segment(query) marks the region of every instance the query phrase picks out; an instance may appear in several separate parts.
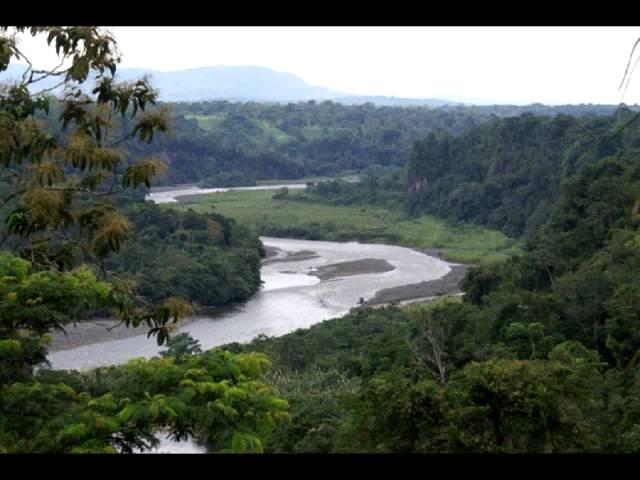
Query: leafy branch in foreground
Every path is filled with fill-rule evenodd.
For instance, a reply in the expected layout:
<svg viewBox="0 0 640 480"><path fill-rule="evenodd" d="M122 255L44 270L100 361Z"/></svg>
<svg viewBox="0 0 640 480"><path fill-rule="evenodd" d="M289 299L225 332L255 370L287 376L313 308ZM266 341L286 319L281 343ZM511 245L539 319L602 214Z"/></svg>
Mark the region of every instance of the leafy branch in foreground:
<svg viewBox="0 0 640 480"><path fill-rule="evenodd" d="M66 271L85 260L95 264L101 278L112 282L112 299L118 315L127 326L146 323L161 344L168 338L167 323L188 312L188 305L174 298L157 307L136 295L133 286L105 268L104 259L120 249L131 233L132 225L117 208L116 199L141 186L149 187L151 179L165 171L167 166L155 158L134 158L118 146L126 140L152 141L155 133L168 131L168 112L162 108L148 109L156 104L158 94L146 77L131 83L118 83L115 78L120 55L111 33L96 27L0 27L0 71L6 70L13 59L27 65L20 79L0 87L0 213L4 220L0 239L1 245L30 261L32 269ZM45 36L48 45L55 50L60 63L53 69L38 69L20 47L19 35ZM61 99L49 96L53 90L62 91ZM95 83L89 95L85 86L90 81Z"/></svg>

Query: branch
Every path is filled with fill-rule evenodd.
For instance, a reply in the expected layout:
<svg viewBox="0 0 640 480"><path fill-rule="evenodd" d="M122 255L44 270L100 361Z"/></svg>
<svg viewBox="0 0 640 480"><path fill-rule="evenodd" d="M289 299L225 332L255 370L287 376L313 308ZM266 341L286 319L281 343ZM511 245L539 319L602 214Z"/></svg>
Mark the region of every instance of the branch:
<svg viewBox="0 0 640 480"><path fill-rule="evenodd" d="M50 91L54 90L59 87L65 84L66 82L66 80L64 80L60 82L52 87L45 89L33 94L34 97L38 96ZM46 77L41 77L44 78Z"/></svg>
<svg viewBox="0 0 640 480"><path fill-rule="evenodd" d="M133 132L130 132L130 133L116 141L106 146L106 148L110 148L119 144L135 136Z"/></svg>
<svg viewBox="0 0 640 480"><path fill-rule="evenodd" d="M121 277L115 272L107 270L104 265L104 262L99 259L92 254L85 245L78 241L77 240L66 237L60 233L54 231L52 234L62 241L70 242L81 249L86 256L100 269L105 279L112 278L126 284L126 280ZM153 311L155 305L147 301L143 297L133 294L132 298L141 305L150 309ZM123 320L120 324L124 323Z"/></svg>
<svg viewBox="0 0 640 480"><path fill-rule="evenodd" d="M26 82L26 78L28 73L32 70L33 66L31 62L26 55L24 55L18 47L15 41L15 36L14 34L14 39L13 48L17 58L25 60L28 64L29 65L27 69L25 71L22 76L23 80L23 82ZM32 72L30 78L34 75L33 74ZM28 82L24 84L28 86Z"/></svg>
<svg viewBox="0 0 640 480"><path fill-rule="evenodd" d="M118 327L124 324L125 322L126 321L122 320L121 321L117 323L117 324L110 327L106 327L106 330L110 332L117 327Z"/></svg>
<svg viewBox="0 0 640 480"><path fill-rule="evenodd" d="M55 67L51 72L51 74L56 75L68 72L69 69L67 69L61 72L56 72L57 69L61 67L64 63L64 62L69 56L66 54L64 54L60 63L60 64ZM37 71L40 72L45 72L43 71Z"/></svg>
<svg viewBox="0 0 640 480"><path fill-rule="evenodd" d="M41 190L50 191L74 192L85 193L93 196L100 197L106 196L113 195L114 192L110 190L106 192L94 192L94 191L78 187L43 187L38 186L37 188ZM9 195L0 201L0 208L4 207L8 202L17 196L21 195L27 192L28 188L23 189L14 191Z"/></svg>
<svg viewBox="0 0 640 480"><path fill-rule="evenodd" d="M42 70L33 70L29 82L26 84L36 83L42 80L52 76L58 76L66 74L70 70L68 69L58 72L54 71L61 66L59 65L53 69L55 70L50 71ZM33 79L34 74L42 74L40 78Z"/></svg>
<svg viewBox="0 0 640 480"><path fill-rule="evenodd" d="M68 56L67 54L64 54L60 63L51 70L43 70L34 69L32 63L29 59L14 43L13 48L18 59L22 59L27 62L28 66L22 76L22 83L25 87L29 85L34 84L42 80L51 76L56 76L65 75L69 70L69 68L61 71L57 71L64 63ZM38 95L52 89L46 89L36 95ZM41 74L42 76L34 79L34 75L38 75ZM55 88L61 85L57 84ZM65 84L64 80L61 84Z"/></svg>
<svg viewBox="0 0 640 480"><path fill-rule="evenodd" d="M44 74L44 78L48 77L49 76L57 76L65 74L69 71L70 68L57 72L56 70L58 70L64 63L64 62L68 57L68 55L64 55L60 63L55 67L51 70L33 70L34 75L35 74Z"/></svg>
<svg viewBox="0 0 640 480"><path fill-rule="evenodd" d="M638 38L632 48L626 68L620 85L618 89L620 90L622 87L628 74L630 65L633 58L634 53L636 49L640 43L640 38Z"/></svg>
<svg viewBox="0 0 640 480"><path fill-rule="evenodd" d="M420 334L417 338L418 341L423 341L427 343L424 353L424 357L419 351L418 345L407 339L407 344L417 360L419 365L424 367L444 385L446 382L446 369L447 371L446 358L447 354L445 351L446 334L443 326L434 321L429 318L424 326Z"/></svg>

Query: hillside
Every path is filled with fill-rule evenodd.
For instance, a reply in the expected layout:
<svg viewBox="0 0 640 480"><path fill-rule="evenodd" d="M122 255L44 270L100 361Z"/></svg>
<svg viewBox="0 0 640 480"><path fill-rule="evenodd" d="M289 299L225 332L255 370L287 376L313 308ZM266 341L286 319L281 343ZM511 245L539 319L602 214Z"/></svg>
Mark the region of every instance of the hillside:
<svg viewBox="0 0 640 480"><path fill-rule="evenodd" d="M581 118L564 115L549 117L530 114L488 122L459 136L442 133L431 133L417 143L408 166L408 189L413 211L424 211L444 217L480 224L516 236L526 233L531 236L548 217L551 206L559 194L561 185L569 180L584 166L608 156L631 158L638 153L638 127L621 129L636 116L628 109L621 109L612 115L595 118Z"/></svg>
<svg viewBox="0 0 640 480"><path fill-rule="evenodd" d="M224 66L220 65L183 70L165 71L137 68L119 68L115 77L122 81L136 80L145 75L149 75L155 87L159 90L161 100L168 102L189 102L213 100L226 100L238 102L246 102L251 101L281 103L315 100L332 100L348 105L358 105L366 103L394 106L411 106L422 105L431 106L456 105L461 103L438 99L419 99L392 97L351 95L319 86L311 85L292 73L276 71L268 68L255 66ZM6 71L0 73L0 81L19 79L27 66L20 64L11 64ZM54 87L55 79L48 79L38 84L38 89Z"/></svg>

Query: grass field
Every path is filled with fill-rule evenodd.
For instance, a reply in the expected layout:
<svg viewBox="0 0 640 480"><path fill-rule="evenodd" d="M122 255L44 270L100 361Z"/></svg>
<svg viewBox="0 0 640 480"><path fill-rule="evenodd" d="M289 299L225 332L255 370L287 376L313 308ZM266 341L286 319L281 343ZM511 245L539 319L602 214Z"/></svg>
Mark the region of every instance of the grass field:
<svg viewBox="0 0 640 480"><path fill-rule="evenodd" d="M215 130L221 124L225 117L221 115L205 115L191 114L187 114L184 118L190 119L194 119L198 122L198 126L203 129L211 132Z"/></svg>
<svg viewBox="0 0 640 480"><path fill-rule="evenodd" d="M260 127L263 137L268 138L272 138L276 143L281 144L286 143L292 140L292 137L285 132L270 124L269 122L263 120L255 123Z"/></svg>
<svg viewBox="0 0 640 480"><path fill-rule="evenodd" d="M240 223L251 225L262 235L336 241L358 240L373 243L385 243L420 248L441 248L447 260L469 263L490 263L501 260L520 251L519 243L499 232L472 225L451 225L439 219L429 216L409 218L400 212L378 207L332 206L286 199L272 200L273 190L257 191L237 191L180 197L178 204L172 204L173 208L186 209L190 208L197 212L216 212L235 219Z"/></svg>
<svg viewBox="0 0 640 480"><path fill-rule="evenodd" d="M291 141L292 137L285 132L272 125L266 121L250 120L260 131L256 138L261 142L267 142L271 140L278 144L282 144ZM209 132L215 132L225 119L225 115L211 115L187 114L184 118L191 119L195 119L197 122L199 127Z"/></svg>

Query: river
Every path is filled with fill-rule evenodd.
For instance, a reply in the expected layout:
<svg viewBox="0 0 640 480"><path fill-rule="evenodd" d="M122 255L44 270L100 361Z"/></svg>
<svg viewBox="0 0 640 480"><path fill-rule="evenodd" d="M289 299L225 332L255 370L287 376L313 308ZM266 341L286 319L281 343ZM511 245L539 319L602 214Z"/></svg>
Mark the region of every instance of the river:
<svg viewBox="0 0 640 480"><path fill-rule="evenodd" d="M174 203L178 201L177 197L190 195L194 195L226 192L236 190L273 190L284 187L291 189L303 189L307 188L306 184L295 184L267 185L244 187L230 187L208 188L200 188L196 186L180 187L169 187L165 189L160 189L154 190L145 197L145 199L157 203Z"/></svg>
<svg viewBox="0 0 640 480"><path fill-rule="evenodd" d="M247 302L217 315L196 315L180 328L180 332L187 332L201 343L203 350L233 342L248 342L259 335L280 336L302 328L307 328L322 321L344 315L362 299L369 299L383 289L439 279L452 270L449 263L411 249L395 246L349 242L344 243L261 237L263 243L274 254L263 263L261 270L263 285L259 292ZM113 364L120 364L137 357L151 358L160 352L154 338L148 339L146 334L89 344L70 349L51 352L48 357L53 369L86 369ZM170 452L184 451L201 452L202 448L190 442L175 445L169 441L163 441L159 451ZM151 199L160 203L174 201L177 196L194 193L188 189L176 189L157 193ZM364 268L339 269L342 264L357 265ZM327 271L328 266L333 275L318 275L319 271ZM382 269L370 268L371 264L387 266ZM283 185L269 186L273 190Z"/></svg>
<svg viewBox="0 0 640 480"><path fill-rule="evenodd" d="M263 244L279 253L261 268L261 276L264 283L260 291L247 302L219 315L196 315L180 328L198 340L205 349L233 342L248 342L259 335L280 336L301 328L305 328L327 319L342 316L358 304L360 298L369 299L382 289L438 279L450 271L449 263L411 249L394 246L353 242L343 243L261 237ZM159 354L159 349L154 338L149 339L144 333L136 336L86 345L71 349L52 352L49 357L52 367L58 369L85 369L113 364L120 364L137 357L149 358ZM322 280L312 274L316 269L346 262L364 261L378 258L390 264L392 269L383 273L365 273ZM295 254L301 253L303 259L297 261Z"/></svg>

